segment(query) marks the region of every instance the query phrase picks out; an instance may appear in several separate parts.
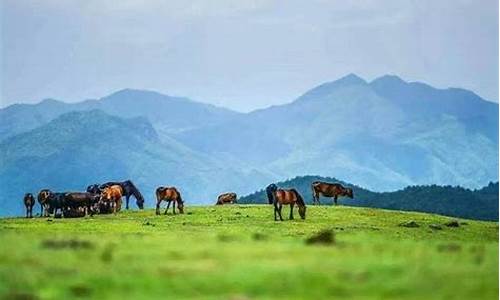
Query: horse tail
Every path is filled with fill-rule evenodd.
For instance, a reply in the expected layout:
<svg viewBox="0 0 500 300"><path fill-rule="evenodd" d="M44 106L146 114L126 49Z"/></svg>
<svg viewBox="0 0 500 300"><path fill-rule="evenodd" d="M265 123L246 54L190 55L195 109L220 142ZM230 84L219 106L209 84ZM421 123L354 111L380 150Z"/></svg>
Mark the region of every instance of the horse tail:
<svg viewBox="0 0 500 300"><path fill-rule="evenodd" d="M299 205L306 206L304 201L302 197L298 191L296 189L292 188L291 191L296 195L297 201Z"/></svg>

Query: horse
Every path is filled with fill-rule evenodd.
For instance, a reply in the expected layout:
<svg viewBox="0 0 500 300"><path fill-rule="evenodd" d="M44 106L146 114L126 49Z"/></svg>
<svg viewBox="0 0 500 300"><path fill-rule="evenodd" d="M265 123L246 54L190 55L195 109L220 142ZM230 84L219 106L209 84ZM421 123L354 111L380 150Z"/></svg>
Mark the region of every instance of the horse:
<svg viewBox="0 0 500 300"><path fill-rule="evenodd" d="M313 204L320 203L319 199L321 194L325 197L332 197L336 206L337 204L337 200L339 196L344 196L348 197L352 199L353 197L353 192L351 188L347 188L338 183L330 183L315 181L311 185L313 196Z"/></svg>
<svg viewBox="0 0 500 300"><path fill-rule="evenodd" d="M39 205L40 203L41 209L40 216L48 216L48 208L49 210L48 198L51 192L49 189L43 189L38 193L37 198Z"/></svg>
<svg viewBox="0 0 500 300"><path fill-rule="evenodd" d="M97 187L102 190L102 189L115 185L119 185L122 189L122 195L126 197L126 208L128 211L129 207L129 198L133 195L136 199L136 205L140 208L138 209L143 209L144 207L144 199L142 195L138 189L133 183L130 179L122 182L107 182Z"/></svg>
<svg viewBox="0 0 500 300"><path fill-rule="evenodd" d="M156 190L156 196L157 200L156 207L156 215L160 215L160 203L163 201L167 201L167 206L164 214L166 214L170 206L171 202L173 202L173 214L176 214L175 209L175 204L177 201L179 213L184 214L184 202L179 191L174 187L158 187Z"/></svg>
<svg viewBox="0 0 500 300"><path fill-rule="evenodd" d="M85 192L71 192L65 194L64 207L68 209L72 209L75 211L80 211L80 208L83 208L84 212L84 216L88 214L93 215L94 210L93 209L94 205L99 201L101 195Z"/></svg>
<svg viewBox="0 0 500 300"><path fill-rule="evenodd" d="M87 193L98 194L99 194L103 191L99 188L99 184L91 184L93 185L89 185L86 190Z"/></svg>
<svg viewBox="0 0 500 300"><path fill-rule="evenodd" d="M24 204L26 208L26 218L31 218L33 217L32 210L33 212L33 207L35 204L35 200L34 196L30 193L26 193L23 200Z"/></svg>
<svg viewBox="0 0 500 300"><path fill-rule="evenodd" d="M295 204L299 205L298 206L298 211L301 218L305 220L306 214L306 206L304 201L302 197L296 189L282 189L278 188L275 184L271 184L266 188L266 192L268 196L268 200L270 204L274 204L274 218L277 222L277 214L282 222L283 220L281 212L283 205L290 205L290 214L289 218L290 220L294 219L293 214L293 209Z"/></svg>
<svg viewBox="0 0 500 300"><path fill-rule="evenodd" d="M224 193L220 195L219 195L217 200L216 205L231 204L235 204L237 203L236 198L237 200L237 194L233 192L228 192L230 193Z"/></svg>
<svg viewBox="0 0 500 300"><path fill-rule="evenodd" d="M99 201L101 203L106 203L112 208L112 212L115 213L121 209L121 200L123 193L122 187L119 185L111 185L111 186L104 188L101 193Z"/></svg>
<svg viewBox="0 0 500 300"><path fill-rule="evenodd" d="M46 211L48 216L49 215L53 213L55 218L57 215L57 211L60 209L62 214L65 206L65 197L66 193L55 193L50 191L47 200L47 206Z"/></svg>

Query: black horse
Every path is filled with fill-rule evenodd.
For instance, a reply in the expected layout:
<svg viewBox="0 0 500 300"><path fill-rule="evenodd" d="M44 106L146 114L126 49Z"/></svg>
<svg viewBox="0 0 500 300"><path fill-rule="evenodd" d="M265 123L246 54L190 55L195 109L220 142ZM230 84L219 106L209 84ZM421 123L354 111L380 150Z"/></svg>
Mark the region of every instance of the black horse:
<svg viewBox="0 0 500 300"><path fill-rule="evenodd" d="M93 194L99 194L103 191L99 188L99 184L92 184L87 187L86 192Z"/></svg>
<svg viewBox="0 0 500 300"><path fill-rule="evenodd" d="M127 197L126 198L126 209L129 209L129 198L133 195L136 199L136 203L140 210L144 208L144 199L142 195L138 189L133 183L132 181L128 180L127 180L123 182L109 182L102 184L97 187L101 190L107 187L114 185L118 185L122 187L123 192L123 196ZM94 185L90 186L88 187L93 187Z"/></svg>
<svg viewBox="0 0 500 300"><path fill-rule="evenodd" d="M32 214L33 208L33 207L35 204L35 199L32 193L26 193L23 199L24 204L26 208L26 218L32 218L33 216L33 212Z"/></svg>
<svg viewBox="0 0 500 300"><path fill-rule="evenodd" d="M58 193L50 192L50 193L47 200L48 200L48 211L49 215L53 213L55 218L57 215L57 211L60 210L62 214L65 204L65 199L66 193Z"/></svg>
<svg viewBox="0 0 500 300"><path fill-rule="evenodd" d="M65 194L64 203L64 208L69 210L73 209L73 211L78 211L83 207L84 216L88 214L92 215L96 212L94 208L95 208L99 200L100 196L101 195L87 192L71 192Z"/></svg>

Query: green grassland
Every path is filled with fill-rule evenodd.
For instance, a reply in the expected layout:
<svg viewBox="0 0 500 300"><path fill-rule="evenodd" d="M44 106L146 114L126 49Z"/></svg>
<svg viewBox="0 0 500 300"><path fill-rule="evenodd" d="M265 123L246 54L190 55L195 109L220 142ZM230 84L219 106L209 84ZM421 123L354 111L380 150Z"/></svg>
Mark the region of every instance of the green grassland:
<svg viewBox="0 0 500 300"><path fill-rule="evenodd" d="M436 215L345 207L308 207L307 219L288 220L288 209L284 209L285 222L274 222L272 206L263 205L228 205L216 207L186 207L186 214L154 216L154 210L122 212L116 215L105 215L75 219L13 218L0 220L0 296L9 299L56 299L87 298L100 299L185 298L208 299L431 299L498 299L498 223L459 220L460 227L450 227L443 225L453 219ZM332 244L307 244L306 239L325 229L332 229L336 237ZM398 226L401 222L415 221L419 226L413 228ZM431 229L430 224L441 225L441 229Z"/></svg>

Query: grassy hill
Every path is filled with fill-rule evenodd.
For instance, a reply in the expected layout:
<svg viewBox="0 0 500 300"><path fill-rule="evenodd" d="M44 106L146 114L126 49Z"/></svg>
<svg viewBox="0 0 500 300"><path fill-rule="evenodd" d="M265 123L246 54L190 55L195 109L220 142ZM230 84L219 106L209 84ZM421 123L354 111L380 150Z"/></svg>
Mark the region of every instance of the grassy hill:
<svg viewBox="0 0 500 300"><path fill-rule="evenodd" d="M344 205L382 208L387 209L427 212L472 219L498 221L499 186L498 182L492 183L480 189L472 190L460 187L430 185L426 186L410 186L403 189L391 192L374 192L330 177L314 176L299 176L276 184L282 188L296 188L308 203L312 203L311 183L315 181L339 182L346 186L352 187L354 192L354 199L342 198L338 202ZM262 189L239 199L239 203L254 204L267 203L267 198L263 185ZM322 204L331 205L333 201L329 198L320 197Z"/></svg>
<svg viewBox="0 0 500 300"><path fill-rule="evenodd" d="M272 215L272 207L260 205L236 205L217 207L187 207L184 215L155 216L152 210L123 212L117 215L89 217L82 219L28 219L18 218L0 219L0 298L15 299L59 299L82 298L109 299L186 298L209 299L325 299L331 298L380 299L498 299L498 223L458 220L458 227L447 227L450 218L430 214L398 212L366 208L338 207L308 207L306 220L275 222ZM306 243L307 239L326 229L334 230L334 242L324 244ZM404 227L399 224L414 221L418 227Z"/></svg>

